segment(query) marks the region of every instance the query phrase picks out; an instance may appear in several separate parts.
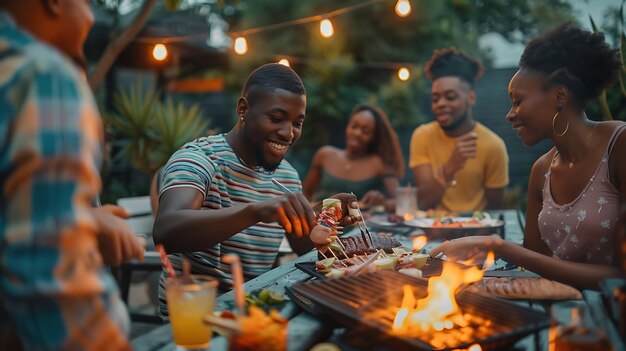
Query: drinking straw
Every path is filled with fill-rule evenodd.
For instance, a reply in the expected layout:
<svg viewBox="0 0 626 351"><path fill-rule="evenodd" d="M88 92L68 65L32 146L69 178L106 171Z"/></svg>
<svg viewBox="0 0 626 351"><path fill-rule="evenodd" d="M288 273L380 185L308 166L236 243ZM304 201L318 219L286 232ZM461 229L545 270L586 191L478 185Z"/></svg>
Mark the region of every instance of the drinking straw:
<svg viewBox="0 0 626 351"><path fill-rule="evenodd" d="M240 315L245 315L245 303L243 281L243 273L241 264L239 256L235 254L228 254L223 257L223 262L231 265L231 271L233 282L233 287L235 298L235 304Z"/></svg>
<svg viewBox="0 0 626 351"><path fill-rule="evenodd" d="M190 280L191 279L190 268L190 264L188 260L182 259L183 278L186 280Z"/></svg>
<svg viewBox="0 0 626 351"><path fill-rule="evenodd" d="M156 246L156 250L159 252L161 261L165 269L168 276L173 279L176 279L176 274L163 246L160 244Z"/></svg>

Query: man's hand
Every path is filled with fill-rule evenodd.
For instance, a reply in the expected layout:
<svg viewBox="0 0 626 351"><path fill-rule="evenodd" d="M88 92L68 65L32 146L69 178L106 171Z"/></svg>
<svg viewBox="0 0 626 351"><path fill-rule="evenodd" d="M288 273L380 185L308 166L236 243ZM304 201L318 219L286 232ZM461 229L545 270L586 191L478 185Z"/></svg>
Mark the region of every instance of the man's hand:
<svg viewBox="0 0 626 351"><path fill-rule="evenodd" d="M357 198L354 194L348 193L339 193L329 197L332 198L341 200L342 206L341 204L342 212L342 218L339 224L342 226L346 226L351 225L357 222L358 218L354 216L350 215L348 209L353 209L353 210L358 208ZM316 213L320 213L322 206L322 201L314 207Z"/></svg>
<svg viewBox="0 0 626 351"><path fill-rule="evenodd" d="M370 190L360 199L361 207L364 208L368 208L379 205L384 205L385 203L385 196L382 192L375 190Z"/></svg>
<svg viewBox="0 0 626 351"><path fill-rule="evenodd" d="M449 159L446 166L446 170L453 174L464 167L468 159L476 157L477 143L477 134L473 132L464 135L456 139L455 146ZM446 176L449 174L445 174Z"/></svg>
<svg viewBox="0 0 626 351"><path fill-rule="evenodd" d="M309 235L311 230L316 224L316 217L311 206L302 193L291 193L277 197L273 199L257 203L251 204L260 221L265 223L278 222L284 228L287 233L296 235L300 237L304 235Z"/></svg>
<svg viewBox="0 0 626 351"><path fill-rule="evenodd" d="M104 205L104 206L92 209L92 214L98 226L98 244L100 252L106 265L117 266L133 258L143 260L146 241L133 233L125 220L129 215L124 209L118 206L110 205Z"/></svg>

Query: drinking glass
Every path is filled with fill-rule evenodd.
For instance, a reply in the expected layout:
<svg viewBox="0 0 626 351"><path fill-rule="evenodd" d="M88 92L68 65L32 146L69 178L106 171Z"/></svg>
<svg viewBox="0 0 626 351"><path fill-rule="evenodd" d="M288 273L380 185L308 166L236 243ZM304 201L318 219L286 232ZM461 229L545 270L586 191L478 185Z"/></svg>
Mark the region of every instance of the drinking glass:
<svg viewBox="0 0 626 351"><path fill-rule="evenodd" d="M177 350L204 350L208 349L212 334L212 330L210 326L204 323L204 318L208 313L213 313L218 283L213 278L197 275L193 275L189 278L185 278L179 277L176 279L169 278L166 282L166 290L169 318L172 329L174 341L177 346Z"/></svg>
<svg viewBox="0 0 626 351"><path fill-rule="evenodd" d="M573 301L566 301L553 304L550 310L551 318L551 324L549 332L549 351L608 351L612 349L603 330L595 327L588 310L588 306L583 302Z"/></svg>
<svg viewBox="0 0 626 351"><path fill-rule="evenodd" d="M417 196L417 188L410 186L403 187L401 186L397 188L396 195L396 209L395 214L402 217L406 220L410 220L414 218L416 214L418 201Z"/></svg>

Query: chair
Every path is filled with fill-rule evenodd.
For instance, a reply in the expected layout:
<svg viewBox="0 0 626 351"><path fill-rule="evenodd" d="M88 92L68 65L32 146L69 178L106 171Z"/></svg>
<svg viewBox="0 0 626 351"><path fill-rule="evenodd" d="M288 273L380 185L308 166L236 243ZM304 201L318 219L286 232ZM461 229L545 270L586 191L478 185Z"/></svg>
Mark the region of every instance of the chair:
<svg viewBox="0 0 626 351"><path fill-rule="evenodd" d="M145 280L151 276L150 272L161 272L161 264L158 253L155 250L151 235L154 219L151 209L149 196L140 196L136 197L122 198L118 199L117 204L129 212L128 224L134 233L146 235L146 251L144 257L144 261L140 262L134 260L120 265L118 272L118 282L122 300L128 305L128 301L131 282L133 282L133 273L140 272L148 272L148 274L141 277L140 281ZM157 316L153 314L149 314L130 312L131 320L135 322L154 323L162 323L161 319ZM148 292L155 294L157 292Z"/></svg>

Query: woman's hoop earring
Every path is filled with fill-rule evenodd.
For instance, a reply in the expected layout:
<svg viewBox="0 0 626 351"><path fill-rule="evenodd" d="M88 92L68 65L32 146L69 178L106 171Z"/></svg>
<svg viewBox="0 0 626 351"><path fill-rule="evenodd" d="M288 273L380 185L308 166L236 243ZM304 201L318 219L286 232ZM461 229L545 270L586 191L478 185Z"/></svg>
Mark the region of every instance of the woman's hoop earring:
<svg viewBox="0 0 626 351"><path fill-rule="evenodd" d="M555 122L560 112L561 111L557 111L553 118L552 122L552 126L553 132L556 136L560 137L564 135L565 135L568 130L569 126L569 121L567 121L566 127L564 131L561 133L557 133L555 127Z"/></svg>

